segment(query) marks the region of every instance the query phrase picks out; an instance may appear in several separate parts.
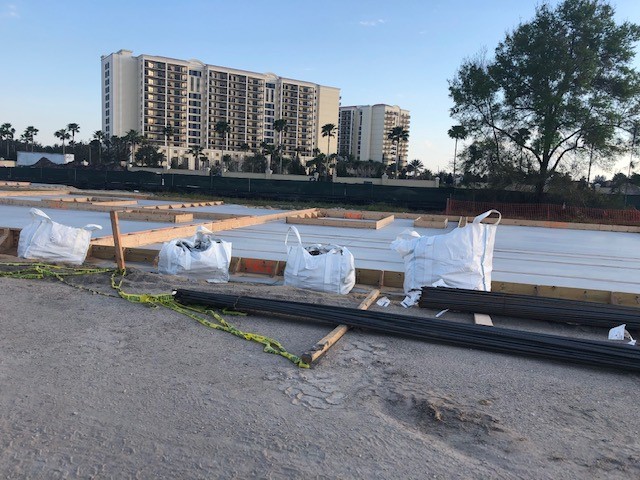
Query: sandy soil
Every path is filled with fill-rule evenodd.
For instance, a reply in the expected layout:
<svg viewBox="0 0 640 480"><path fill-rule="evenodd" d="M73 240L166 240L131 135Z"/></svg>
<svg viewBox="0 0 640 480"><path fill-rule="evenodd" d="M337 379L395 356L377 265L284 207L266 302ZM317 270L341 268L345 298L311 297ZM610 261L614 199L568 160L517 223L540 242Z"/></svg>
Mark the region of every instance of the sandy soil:
<svg viewBox="0 0 640 480"><path fill-rule="evenodd" d="M284 358L262 352L261 346L206 327L166 309L153 309L112 297L93 294L53 281L0 279L0 475L5 478L418 478L640 478L640 440L636 409L640 376L426 343L351 330L314 369L303 371ZM276 337L294 354L308 349L331 329L327 325L250 315L228 320L242 328ZM342 297L304 292L281 286L250 285L243 283L197 288L356 306L367 292ZM497 318L495 324L600 339L603 331ZM181 281L134 271L125 287L136 292L167 291ZM84 280L88 286L110 294L107 276ZM471 321L468 316L446 314L453 321ZM429 314L415 309L410 314Z"/></svg>

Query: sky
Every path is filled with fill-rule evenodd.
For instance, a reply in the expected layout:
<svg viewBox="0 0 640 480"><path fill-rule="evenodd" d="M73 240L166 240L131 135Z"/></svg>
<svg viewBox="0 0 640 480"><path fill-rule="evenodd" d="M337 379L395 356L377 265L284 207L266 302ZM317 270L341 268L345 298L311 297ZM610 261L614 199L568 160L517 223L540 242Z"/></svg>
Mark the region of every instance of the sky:
<svg viewBox="0 0 640 480"><path fill-rule="evenodd" d="M0 123L11 122L19 135L30 124L41 130L36 138L42 144L57 143L53 133L72 122L81 125L77 138L87 140L101 127L100 92L100 57L122 49L132 50L134 55L144 54L199 60L211 64L283 76L341 88L341 105L392 104L410 111L409 160L419 158L431 170L450 169L455 144L446 131L456 123L449 114L452 103L448 95L448 83L464 59L485 50L490 54L508 31L533 17L538 1L520 0L325 0L321 3L302 0L235 0L128 1L0 0L0 42L4 46L0 55ZM619 21L628 20L640 24L640 0L612 0ZM623 159L609 174L627 170ZM635 59L636 68L640 68L640 58Z"/></svg>

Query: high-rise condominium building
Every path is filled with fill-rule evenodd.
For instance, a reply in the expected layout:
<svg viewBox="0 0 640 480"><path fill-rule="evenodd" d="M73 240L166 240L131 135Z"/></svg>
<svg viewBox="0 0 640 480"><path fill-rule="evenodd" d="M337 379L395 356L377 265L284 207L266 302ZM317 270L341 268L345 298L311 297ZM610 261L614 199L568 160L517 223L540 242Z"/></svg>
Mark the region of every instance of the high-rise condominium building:
<svg viewBox="0 0 640 480"><path fill-rule="evenodd" d="M190 148L199 146L204 148L204 154L211 160L220 159L223 154L241 155L260 149L262 142L283 145L284 155L310 157L315 147L325 152L327 142L322 140L321 127L329 123L338 124L340 89L298 80L283 78L270 73L264 74L205 64L196 60L180 60L143 54L136 57L126 49L102 57L102 130L108 136L122 136L133 129L161 148L169 160L185 159ZM286 130L280 133L274 130L274 122L280 119L286 120ZM230 128L228 132L220 132L219 122L226 122ZM335 141L331 153L336 151Z"/></svg>
<svg viewBox="0 0 640 480"><path fill-rule="evenodd" d="M338 143L338 155L353 155L358 160L366 161L371 160L391 164L395 162L398 147L399 151L400 165L406 165L408 154L408 142L393 143L387 136L393 128L399 126L409 131L410 121L410 112L397 106L391 106L383 104L340 107L339 112Z"/></svg>

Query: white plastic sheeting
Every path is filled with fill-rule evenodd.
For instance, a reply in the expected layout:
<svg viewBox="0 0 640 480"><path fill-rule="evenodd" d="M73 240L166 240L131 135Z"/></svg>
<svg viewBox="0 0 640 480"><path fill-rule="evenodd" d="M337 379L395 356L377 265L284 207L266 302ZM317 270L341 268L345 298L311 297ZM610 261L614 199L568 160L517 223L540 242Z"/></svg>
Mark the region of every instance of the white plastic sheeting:
<svg viewBox="0 0 640 480"><path fill-rule="evenodd" d="M348 294L355 285L355 273L354 258L350 251L344 246L315 244L308 247L304 247L299 233L296 227L290 226L285 241L285 245L287 249L287 260L284 275L284 284L295 287L333 293ZM298 240L292 245L288 244L289 234L293 232Z"/></svg>
<svg viewBox="0 0 640 480"><path fill-rule="evenodd" d="M404 291L408 296L411 291L419 290L424 286L430 286L437 282L444 282L448 287L491 291L491 274L493 267L493 253L497 226L501 218L500 213L495 210L491 210L474 218L473 222L443 235L431 236L421 236L415 232L406 231L392 242L391 247L403 257L405 269ZM494 224L484 224L480 222L493 213L497 213L500 219Z"/></svg>
<svg viewBox="0 0 640 480"><path fill-rule="evenodd" d="M79 265L83 263L86 257L93 231L102 229L100 225L89 224L82 228L75 228L52 221L50 217L39 209L33 208L30 211L32 222L23 228L20 233L18 248L18 256L23 258L44 260L52 262L61 262Z"/></svg>
<svg viewBox="0 0 640 480"><path fill-rule="evenodd" d="M232 243L214 237L214 233L204 227L200 226L193 237L185 239L175 239L164 243L159 255L158 269L159 273L172 275L203 276L213 283L223 283L229 281L229 267L232 255Z"/></svg>

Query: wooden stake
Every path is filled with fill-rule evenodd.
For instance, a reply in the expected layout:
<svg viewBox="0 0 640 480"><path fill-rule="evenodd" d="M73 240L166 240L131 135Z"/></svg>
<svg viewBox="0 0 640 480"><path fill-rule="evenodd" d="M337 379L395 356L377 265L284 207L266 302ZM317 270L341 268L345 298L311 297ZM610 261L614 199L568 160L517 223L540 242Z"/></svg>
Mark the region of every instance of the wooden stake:
<svg viewBox="0 0 640 480"><path fill-rule="evenodd" d="M349 329L349 327L345 325L338 325L338 326L314 345L310 351L304 353L301 357L302 360L309 365L323 356ZM360 304L357 308L362 310L366 310L376 300L380 294L380 290L374 288Z"/></svg>
<svg viewBox="0 0 640 480"><path fill-rule="evenodd" d="M124 252L121 243L120 231L119 230L118 213L115 211L111 211L110 216L113 236L115 248L115 255L118 271L125 271L125 261Z"/></svg>

